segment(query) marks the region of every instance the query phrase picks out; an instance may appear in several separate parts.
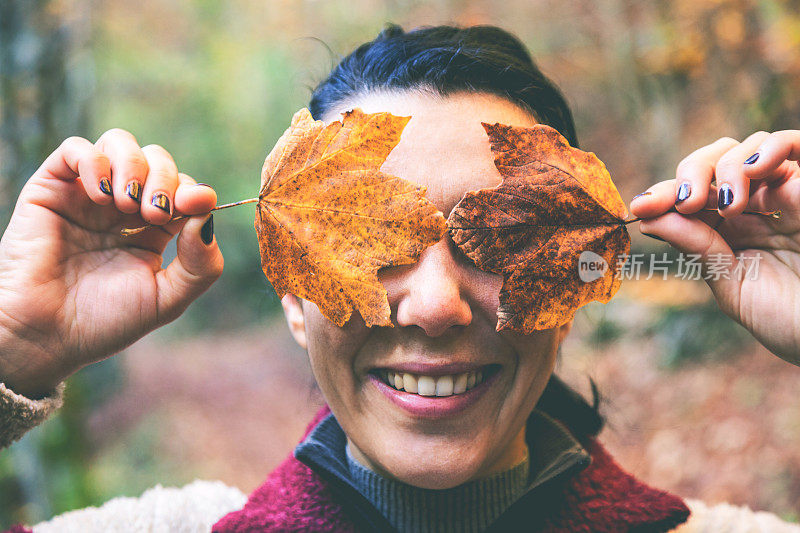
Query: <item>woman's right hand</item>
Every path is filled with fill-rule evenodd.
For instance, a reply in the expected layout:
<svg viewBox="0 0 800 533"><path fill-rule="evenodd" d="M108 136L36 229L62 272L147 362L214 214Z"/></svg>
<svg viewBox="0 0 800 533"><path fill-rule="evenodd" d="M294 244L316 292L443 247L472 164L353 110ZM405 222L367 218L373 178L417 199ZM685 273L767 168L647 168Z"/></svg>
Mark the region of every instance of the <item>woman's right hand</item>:
<svg viewBox="0 0 800 533"><path fill-rule="evenodd" d="M175 214L197 215L208 213L217 204L214 190L179 172L170 154L155 144L141 148L132 134L115 128L102 135L95 145L83 138L71 137L55 150L23 187L8 227L0 240L0 381L19 394L35 396L49 392L62 380L85 365L109 357L152 330L177 318L185 308L220 276L224 262L213 234L213 224L209 215L169 222ZM162 268L162 252L177 232L177 256L166 268ZM157 226L126 238L120 235L120 228L141 226L148 222Z"/></svg>

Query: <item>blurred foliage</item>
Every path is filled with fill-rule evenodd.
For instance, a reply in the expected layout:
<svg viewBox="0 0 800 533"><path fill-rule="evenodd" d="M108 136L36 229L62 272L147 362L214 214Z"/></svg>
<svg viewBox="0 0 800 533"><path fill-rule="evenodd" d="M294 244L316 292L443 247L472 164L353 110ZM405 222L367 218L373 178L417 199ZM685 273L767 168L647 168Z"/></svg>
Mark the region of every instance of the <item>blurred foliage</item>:
<svg viewBox="0 0 800 533"><path fill-rule="evenodd" d="M683 306L669 306L662 309L660 315L653 323L648 332L658 344L661 363L668 368L676 368L688 362L695 363L729 357L731 353L739 353L742 346L753 340L749 332L720 312L715 302L710 301L704 304L687 307Z"/></svg>
<svg viewBox="0 0 800 533"><path fill-rule="evenodd" d="M66 3L43 0L33 0L29 2L7 1L0 3L0 227L5 228L18 193L24 183L46 156L67 136L74 132L87 130L89 117L89 99L92 93L93 72L91 60L87 53L87 35L74 29L89 24L88 9L67 9Z"/></svg>
<svg viewBox="0 0 800 533"><path fill-rule="evenodd" d="M709 289L700 279L699 274L680 272L683 256L681 252L663 243L648 239L637 247L634 253L641 262L641 269L631 278L632 271L628 270L619 295L606 304L594 302L579 310L577 325L579 334L592 349L601 350L618 341L624 342L633 339L657 346L656 357L661 368L674 370L688 363L706 363L725 360L744 353L757 342L744 328L721 312L713 298Z"/></svg>
<svg viewBox="0 0 800 533"><path fill-rule="evenodd" d="M22 183L66 135L81 135L93 140L110 127L122 127L134 133L142 145L157 142L173 154L180 170L215 187L222 203L256 196L263 159L296 110L306 104L312 87L323 78L338 57L375 36L386 21L410 27L445 23L498 25L515 33L528 45L537 61L562 87L575 112L583 148L594 151L606 162L626 200L652 183L672 177L676 163L689 152L724 135L741 138L758 129L796 128L800 118L800 0L575 0L571 3L553 0L370 0L170 1L9 0L0 4L0 221L5 224ZM0 524L33 520L147 486L146 479L163 480L165 465L140 454L149 439L112 441L106 456L83 440L92 393L118 377L112 362L71 379L69 401L60 415L0 456ZM217 214L215 228L227 264L222 278L170 331L186 334L201 330L226 329L264 320L278 305L261 272L250 208L242 207ZM730 340L730 321L711 308L667 307L656 327L672 363L714 351ZM602 317L595 324L594 342L611 342L624 333L624 327ZM122 464L116 476L91 470L93 464ZM139 468L141 479L126 486L123 478ZM634 249L651 245L635 236Z"/></svg>

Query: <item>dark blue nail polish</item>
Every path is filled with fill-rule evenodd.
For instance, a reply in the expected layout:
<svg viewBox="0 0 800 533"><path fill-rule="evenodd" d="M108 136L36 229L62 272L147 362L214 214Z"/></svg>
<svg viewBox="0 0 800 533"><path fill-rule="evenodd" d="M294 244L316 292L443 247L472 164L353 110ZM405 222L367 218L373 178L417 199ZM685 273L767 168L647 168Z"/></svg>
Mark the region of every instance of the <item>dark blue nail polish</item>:
<svg viewBox="0 0 800 533"><path fill-rule="evenodd" d="M659 237L658 236L643 232L642 234L646 236L659 241L666 242L663 238Z"/></svg>
<svg viewBox="0 0 800 533"><path fill-rule="evenodd" d="M759 152L755 153L749 157L744 161L744 164L749 165L751 165L755 163L759 158L760 154L758 153Z"/></svg>
<svg viewBox="0 0 800 533"><path fill-rule="evenodd" d="M156 207L167 213L171 214L170 203L169 199L166 194L158 192L153 195L151 199L151 204Z"/></svg>
<svg viewBox="0 0 800 533"><path fill-rule="evenodd" d="M197 183L196 186L203 186L212 188L212 186L208 184L204 183Z"/></svg>
<svg viewBox="0 0 800 533"><path fill-rule="evenodd" d="M643 196L650 195L653 193L650 191L645 191L634 196L632 199L635 199Z"/></svg>
<svg viewBox="0 0 800 533"><path fill-rule="evenodd" d="M126 187L125 191L128 197L132 199L138 203L141 203L141 199L142 187L139 182L134 180L129 183Z"/></svg>
<svg viewBox="0 0 800 533"><path fill-rule="evenodd" d="M214 236L213 215L211 215L203 225L200 232L201 239L205 245L209 245L212 243Z"/></svg>
<svg viewBox="0 0 800 533"><path fill-rule="evenodd" d="M679 203L685 200L690 196L691 192L691 184L688 182L684 182L679 185L676 197L676 203Z"/></svg>
<svg viewBox="0 0 800 533"><path fill-rule="evenodd" d="M733 200L733 191L730 185L726 183L722 185L719 189L718 194L718 208L723 209L727 207L732 204Z"/></svg>
<svg viewBox="0 0 800 533"><path fill-rule="evenodd" d="M111 187L111 183L109 179L108 178L104 178L100 181L99 186L100 190L105 194L113 197L113 193Z"/></svg>

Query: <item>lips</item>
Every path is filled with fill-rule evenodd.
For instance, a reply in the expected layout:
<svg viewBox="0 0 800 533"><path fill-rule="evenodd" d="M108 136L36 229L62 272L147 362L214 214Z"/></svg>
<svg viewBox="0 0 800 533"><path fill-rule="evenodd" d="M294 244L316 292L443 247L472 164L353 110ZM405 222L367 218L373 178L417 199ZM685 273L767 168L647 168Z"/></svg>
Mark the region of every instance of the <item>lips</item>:
<svg viewBox="0 0 800 533"><path fill-rule="evenodd" d="M416 417L427 418L436 418L454 415L474 404L490 386L499 372L501 366L494 364L481 366L457 364L437 365L402 365L397 367L376 369L369 374L370 382L393 403ZM452 372L452 369L463 370L460 372Z"/></svg>

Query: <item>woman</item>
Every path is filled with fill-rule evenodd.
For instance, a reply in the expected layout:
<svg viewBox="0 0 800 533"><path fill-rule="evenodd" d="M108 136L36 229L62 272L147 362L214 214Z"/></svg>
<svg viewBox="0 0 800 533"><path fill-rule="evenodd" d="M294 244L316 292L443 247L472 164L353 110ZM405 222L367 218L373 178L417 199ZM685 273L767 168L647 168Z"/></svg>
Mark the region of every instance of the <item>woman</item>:
<svg viewBox="0 0 800 533"><path fill-rule="evenodd" d="M395 328L367 328L358 316L340 328L326 320L312 303L288 295L281 300L292 335L307 350L315 377L333 414L321 412L296 450L248 500L232 488L198 482L180 490L153 489L141 497L59 517L37 529L124 529L132 515L143 527L227 531L281 530L528 531L636 531L699 530L728 522L775 531L789 527L772 516L722 506L711 508L649 488L620 469L593 438L603 426L597 411L553 376L557 350L571 324L526 335L494 332L501 277L477 269L446 236L411 265L383 269L380 277L388 292ZM0 413L4 446L44 418L59 403L63 379L86 364L112 355L153 329L174 319L221 274L223 261L213 234L214 191L180 172L164 148L138 145L131 133L112 129L95 142L69 138L48 158L24 188L0 248ZM315 90L309 107L315 118L331 122L351 107L412 117L382 170L427 187L427 197L446 215L466 192L500 183L481 122L526 126L550 124L577 146L571 113L556 87L539 72L521 43L499 28L431 28L406 33L392 26L345 58ZM717 280L709 282L720 307L774 353L792 363L800 364L800 277L800 211L800 132L757 133L741 143L725 138L695 152L680 164L676 179L659 183L636 197L631 206L643 232L663 238L684 252L709 256L747 250L763 252L758 280ZM108 228L138 224L142 219L161 228L122 240ZM160 253L177 232L178 257L162 271ZM712 178L719 189L719 213L694 217L714 192ZM739 216L745 208L785 213L779 220ZM454 395L453 384L465 373L473 388ZM175 211L196 216L187 221L168 222ZM422 386L436 388L437 397L418 394Z"/></svg>

